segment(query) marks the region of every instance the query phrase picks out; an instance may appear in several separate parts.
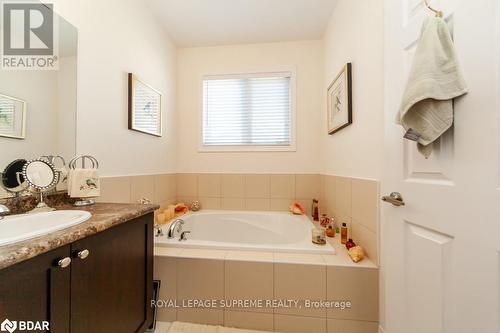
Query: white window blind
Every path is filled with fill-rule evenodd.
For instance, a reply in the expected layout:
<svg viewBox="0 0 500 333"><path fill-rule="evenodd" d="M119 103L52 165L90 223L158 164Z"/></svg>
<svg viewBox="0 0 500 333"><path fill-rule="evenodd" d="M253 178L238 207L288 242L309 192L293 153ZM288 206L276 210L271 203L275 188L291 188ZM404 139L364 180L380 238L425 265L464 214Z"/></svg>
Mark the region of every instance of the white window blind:
<svg viewBox="0 0 500 333"><path fill-rule="evenodd" d="M203 146L229 146L233 147L244 146L291 146L292 142L291 80L291 73L287 72L275 73L210 77L205 77L203 84Z"/></svg>

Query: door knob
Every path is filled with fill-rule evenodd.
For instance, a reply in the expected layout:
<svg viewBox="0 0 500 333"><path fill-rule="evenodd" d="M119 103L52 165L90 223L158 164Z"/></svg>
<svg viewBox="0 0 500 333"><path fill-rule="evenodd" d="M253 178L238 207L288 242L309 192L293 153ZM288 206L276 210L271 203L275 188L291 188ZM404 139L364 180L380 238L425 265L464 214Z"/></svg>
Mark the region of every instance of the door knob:
<svg viewBox="0 0 500 333"><path fill-rule="evenodd" d="M78 258L84 260L82 259L86 259L89 256L90 252L88 249L84 249L84 250L78 252L77 255Z"/></svg>
<svg viewBox="0 0 500 333"><path fill-rule="evenodd" d="M57 264L58 264L59 267L64 268L68 267L71 263L71 258L67 257L64 258L59 260Z"/></svg>
<svg viewBox="0 0 500 333"><path fill-rule="evenodd" d="M382 200L386 202L390 203L395 206L404 206L405 204L404 199L403 201L402 195L398 192L393 192L388 196L386 196L382 197Z"/></svg>

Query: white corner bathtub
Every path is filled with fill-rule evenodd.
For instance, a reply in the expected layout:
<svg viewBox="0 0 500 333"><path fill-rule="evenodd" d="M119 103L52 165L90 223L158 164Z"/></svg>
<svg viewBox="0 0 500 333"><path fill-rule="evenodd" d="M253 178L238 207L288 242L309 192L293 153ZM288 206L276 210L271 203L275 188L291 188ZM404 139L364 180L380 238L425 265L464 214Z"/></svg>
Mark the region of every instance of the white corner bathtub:
<svg viewBox="0 0 500 333"><path fill-rule="evenodd" d="M185 241L180 241L178 232L173 239L168 239L167 234L168 225L163 227L163 236L155 237L155 246L209 249L259 251L328 254L335 254L335 249L330 245L316 245L311 242L311 230L315 227L306 216L299 216L286 212L229 211L219 210L203 210L198 212L192 212L180 217L185 223L181 231L190 231Z"/></svg>

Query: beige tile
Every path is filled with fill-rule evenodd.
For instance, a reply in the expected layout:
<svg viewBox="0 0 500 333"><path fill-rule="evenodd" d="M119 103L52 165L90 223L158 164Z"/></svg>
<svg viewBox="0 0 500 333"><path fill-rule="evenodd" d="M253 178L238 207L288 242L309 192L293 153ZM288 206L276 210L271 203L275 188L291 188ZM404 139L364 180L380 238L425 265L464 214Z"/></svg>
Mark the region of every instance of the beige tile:
<svg viewBox="0 0 500 333"><path fill-rule="evenodd" d="M178 321L183 322L202 324L211 325L223 325L224 319L224 310L204 309L193 309L183 308L178 310L177 319Z"/></svg>
<svg viewBox="0 0 500 333"><path fill-rule="evenodd" d="M351 202L352 194L351 179L344 177L335 177L335 205L334 207L335 213L351 217L352 211L352 200Z"/></svg>
<svg viewBox="0 0 500 333"><path fill-rule="evenodd" d="M376 264L378 264L378 238L376 233L368 229L363 225L353 220L352 225L352 230L351 237L356 243L358 245L362 246L368 258L369 258Z"/></svg>
<svg viewBox="0 0 500 333"><path fill-rule="evenodd" d="M281 315L275 314L274 319L274 332L295 333L326 333L326 319L322 318L302 317L297 316Z"/></svg>
<svg viewBox="0 0 500 333"><path fill-rule="evenodd" d="M227 210L241 210L245 209L245 199L241 198L228 198L224 197L222 198L221 199L221 208Z"/></svg>
<svg viewBox="0 0 500 333"><path fill-rule="evenodd" d="M199 201L199 198L197 197L186 197L178 196L176 202L179 203L183 203L190 207L194 201Z"/></svg>
<svg viewBox="0 0 500 333"><path fill-rule="evenodd" d="M131 182L130 177L110 177L106 178L100 178L101 186L101 195L98 200L99 202L118 203L131 203Z"/></svg>
<svg viewBox="0 0 500 333"><path fill-rule="evenodd" d="M245 200L245 209L250 210L269 210L270 208L270 199L260 199L252 198L248 198L246 199Z"/></svg>
<svg viewBox="0 0 500 333"><path fill-rule="evenodd" d="M270 198L270 176L262 174L249 174L245 176L245 198Z"/></svg>
<svg viewBox="0 0 500 333"><path fill-rule="evenodd" d="M154 261L154 279L161 280L159 300L174 301L177 299L177 271L176 258L155 256ZM164 321L171 322L177 320L177 309L174 307L169 308L163 307L158 307L157 312L159 321Z"/></svg>
<svg viewBox="0 0 500 333"><path fill-rule="evenodd" d="M246 262L244 261L225 261L225 298L231 300L273 300L273 263ZM241 311L264 312L272 312L273 308L261 307L255 307L249 308L244 306L242 307L237 306L231 309Z"/></svg>
<svg viewBox="0 0 500 333"><path fill-rule="evenodd" d="M151 175L144 176L134 176L130 177L131 181L131 203L137 203L141 201L141 199L148 199L154 202L154 186L155 176Z"/></svg>
<svg viewBox="0 0 500 333"><path fill-rule="evenodd" d="M154 178L154 199L153 197L154 202L159 203L167 201L172 198L176 198L176 175L172 174L163 174L159 175L155 175Z"/></svg>
<svg viewBox="0 0 500 333"><path fill-rule="evenodd" d="M200 249L193 249L187 248L182 250L182 251L179 255L179 257L185 258L198 259L213 259L224 260L226 256L226 251L222 250Z"/></svg>
<svg viewBox="0 0 500 333"><path fill-rule="evenodd" d="M326 208L326 212L329 216L333 216L334 215L335 207L335 202L336 194L335 187L336 189L335 182L335 178L336 177L327 175L323 178L324 184L324 197L322 202L320 203L322 208L323 208L322 211L325 212L325 208Z"/></svg>
<svg viewBox="0 0 500 333"><path fill-rule="evenodd" d="M221 197L221 174L198 174L198 196L203 197Z"/></svg>
<svg viewBox="0 0 500 333"><path fill-rule="evenodd" d="M222 197L231 198L243 198L245 195L245 176L240 174L223 174L221 177L221 193Z"/></svg>
<svg viewBox="0 0 500 333"><path fill-rule="evenodd" d="M288 309L284 308L275 308L275 314L284 314L317 317L326 317L326 310L318 308L305 308L303 302L306 300L316 300L318 301L326 299L326 266L322 265L281 264L275 262L274 269L274 275L275 299L285 299L298 300L302 304L302 308L297 308L293 307Z"/></svg>
<svg viewBox="0 0 500 333"><path fill-rule="evenodd" d="M275 211L289 211L289 209L290 205L295 201L292 199L271 199L270 202L270 210Z"/></svg>
<svg viewBox="0 0 500 333"><path fill-rule="evenodd" d="M370 180L354 179L352 181L352 219L360 223L373 232L377 232L378 211L379 199L378 182Z"/></svg>
<svg viewBox="0 0 500 333"><path fill-rule="evenodd" d="M255 330L268 331L272 332L273 328L273 315L264 313L241 312L233 311L224 311L224 326L226 327L246 329Z"/></svg>
<svg viewBox="0 0 500 333"><path fill-rule="evenodd" d="M295 198L295 175L285 175L287 174L280 175L274 174L270 176L270 194L271 198L280 199L291 199Z"/></svg>
<svg viewBox="0 0 500 333"><path fill-rule="evenodd" d="M296 194L296 198L314 198L319 199L320 195L320 176L316 174L297 174L295 177L296 181L295 190Z"/></svg>
<svg viewBox="0 0 500 333"><path fill-rule="evenodd" d="M201 208L204 209L221 209L221 198L207 197L200 197L199 200L201 204Z"/></svg>
<svg viewBox="0 0 500 333"><path fill-rule="evenodd" d="M316 254L293 253L279 252L275 252L274 255L274 263L290 263L294 264L313 265L325 265L324 259L323 259L322 255Z"/></svg>
<svg viewBox="0 0 500 333"><path fill-rule="evenodd" d="M192 259L187 259L179 258L177 261L177 300L211 300L224 298L224 261L220 260Z"/></svg>
<svg viewBox="0 0 500 333"><path fill-rule="evenodd" d="M352 305L351 308L341 309L328 309L327 313L328 318L373 321L378 321L378 270L366 268L357 268L327 266L327 296L328 300L341 300L350 301Z"/></svg>
<svg viewBox="0 0 500 333"><path fill-rule="evenodd" d="M177 197L198 197L198 176L195 174L177 174L176 189L177 187Z"/></svg>
<svg viewBox="0 0 500 333"><path fill-rule="evenodd" d="M227 261L240 261L261 262L265 262L274 263L274 254L271 252L249 251L227 251L225 259Z"/></svg>
<svg viewBox="0 0 500 333"><path fill-rule="evenodd" d="M328 333L378 333L378 322L360 321L344 320L328 319L327 322Z"/></svg>

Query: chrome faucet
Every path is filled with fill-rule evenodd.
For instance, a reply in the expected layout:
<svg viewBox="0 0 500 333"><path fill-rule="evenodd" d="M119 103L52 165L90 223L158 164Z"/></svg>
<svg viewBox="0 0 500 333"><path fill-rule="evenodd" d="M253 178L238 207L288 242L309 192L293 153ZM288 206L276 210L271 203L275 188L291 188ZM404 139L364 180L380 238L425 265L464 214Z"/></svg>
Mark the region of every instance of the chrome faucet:
<svg viewBox="0 0 500 333"><path fill-rule="evenodd" d="M2 204L0 204L0 220L4 219L4 217L10 214L10 209L6 206Z"/></svg>
<svg viewBox="0 0 500 333"><path fill-rule="evenodd" d="M187 236L186 235L192 232L190 231L183 231L180 236L179 241L185 241L187 240Z"/></svg>
<svg viewBox="0 0 500 333"><path fill-rule="evenodd" d="M167 236L170 239L175 237L175 233L176 231L180 233L182 231L182 227L185 222L181 219L177 219L172 222L171 223L168 229Z"/></svg>

